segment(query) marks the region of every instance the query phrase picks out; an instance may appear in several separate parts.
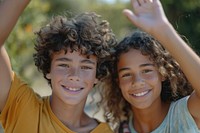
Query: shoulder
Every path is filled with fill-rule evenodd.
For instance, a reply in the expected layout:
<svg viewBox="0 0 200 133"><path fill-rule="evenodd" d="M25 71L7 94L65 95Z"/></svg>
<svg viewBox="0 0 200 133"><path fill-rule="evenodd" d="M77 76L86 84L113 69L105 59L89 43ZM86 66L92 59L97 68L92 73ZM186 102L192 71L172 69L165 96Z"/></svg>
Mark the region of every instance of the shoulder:
<svg viewBox="0 0 200 133"><path fill-rule="evenodd" d="M90 133L113 133L113 132L108 123L103 122L99 122L98 126Z"/></svg>
<svg viewBox="0 0 200 133"><path fill-rule="evenodd" d="M185 96L187 97L184 97L176 101L172 102L170 106L169 113L172 112L179 112L181 109L181 112L185 111L183 112L188 112L187 101L188 103L189 96Z"/></svg>
<svg viewBox="0 0 200 133"><path fill-rule="evenodd" d="M174 130L176 130L180 132L182 131L183 132L191 130L189 131L196 131L194 130L198 131L198 129L193 118L190 113L188 109L188 107L187 105L189 96L187 96L185 97L180 99L176 101L171 103L169 111L166 120L167 118L167 125L169 125L170 129L175 128Z"/></svg>

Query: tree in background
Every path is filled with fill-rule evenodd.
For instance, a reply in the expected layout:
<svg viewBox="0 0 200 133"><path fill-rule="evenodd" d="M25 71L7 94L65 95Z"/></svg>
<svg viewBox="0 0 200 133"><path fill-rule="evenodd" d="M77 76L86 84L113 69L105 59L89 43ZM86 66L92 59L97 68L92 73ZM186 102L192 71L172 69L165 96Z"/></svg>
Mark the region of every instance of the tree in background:
<svg viewBox="0 0 200 133"><path fill-rule="evenodd" d="M171 0L162 0L163 3L166 10L166 13L173 25L176 29L181 35L186 36L187 40L192 46L199 55L200 53L200 0L175 0L177 1Z"/></svg>

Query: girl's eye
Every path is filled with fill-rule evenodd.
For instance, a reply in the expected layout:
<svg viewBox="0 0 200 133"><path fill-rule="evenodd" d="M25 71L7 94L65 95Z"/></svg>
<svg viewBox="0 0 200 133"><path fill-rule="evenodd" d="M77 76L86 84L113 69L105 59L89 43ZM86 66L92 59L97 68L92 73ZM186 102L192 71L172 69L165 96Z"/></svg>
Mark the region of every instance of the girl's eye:
<svg viewBox="0 0 200 133"><path fill-rule="evenodd" d="M143 70L142 73L145 74L152 72L154 70L146 69L148 70Z"/></svg>
<svg viewBox="0 0 200 133"><path fill-rule="evenodd" d="M123 74L121 77L123 78L131 76L131 74L129 73L125 73L127 74Z"/></svg>

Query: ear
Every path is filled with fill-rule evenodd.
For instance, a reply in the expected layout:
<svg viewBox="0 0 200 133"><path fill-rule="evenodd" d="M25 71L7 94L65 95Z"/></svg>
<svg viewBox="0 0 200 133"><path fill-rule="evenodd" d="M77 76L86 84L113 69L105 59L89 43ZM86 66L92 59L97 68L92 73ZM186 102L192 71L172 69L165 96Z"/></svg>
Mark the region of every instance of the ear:
<svg viewBox="0 0 200 133"><path fill-rule="evenodd" d="M47 75L46 73L46 78L49 79L51 79L50 73L48 73Z"/></svg>

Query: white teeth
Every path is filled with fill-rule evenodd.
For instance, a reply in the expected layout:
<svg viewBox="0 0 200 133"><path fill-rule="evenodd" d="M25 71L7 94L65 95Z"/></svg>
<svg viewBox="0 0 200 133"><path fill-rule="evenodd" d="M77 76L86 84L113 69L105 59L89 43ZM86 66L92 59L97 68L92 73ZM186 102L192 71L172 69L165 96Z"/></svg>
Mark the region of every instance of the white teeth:
<svg viewBox="0 0 200 133"><path fill-rule="evenodd" d="M78 91L82 89L80 88L73 88L69 87L68 89L72 91Z"/></svg>
<svg viewBox="0 0 200 133"><path fill-rule="evenodd" d="M142 92L134 94L133 95L138 97L146 95L149 91L145 91L143 92Z"/></svg>

